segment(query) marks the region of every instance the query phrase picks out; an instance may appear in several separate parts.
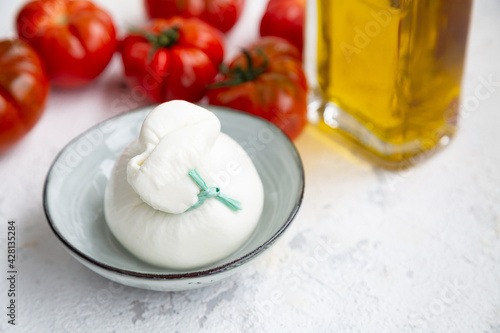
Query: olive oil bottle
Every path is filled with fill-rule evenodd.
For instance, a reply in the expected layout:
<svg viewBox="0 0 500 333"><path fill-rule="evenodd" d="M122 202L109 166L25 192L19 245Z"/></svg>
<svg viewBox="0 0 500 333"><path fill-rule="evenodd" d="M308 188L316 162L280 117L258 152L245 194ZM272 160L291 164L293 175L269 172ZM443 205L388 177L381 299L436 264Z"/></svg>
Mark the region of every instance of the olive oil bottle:
<svg viewBox="0 0 500 333"><path fill-rule="evenodd" d="M309 105L310 119L327 133L340 133L388 166L401 166L410 159L431 149L448 143L456 128L458 118L460 90L472 0L313 0L308 3L305 64L312 93Z"/></svg>

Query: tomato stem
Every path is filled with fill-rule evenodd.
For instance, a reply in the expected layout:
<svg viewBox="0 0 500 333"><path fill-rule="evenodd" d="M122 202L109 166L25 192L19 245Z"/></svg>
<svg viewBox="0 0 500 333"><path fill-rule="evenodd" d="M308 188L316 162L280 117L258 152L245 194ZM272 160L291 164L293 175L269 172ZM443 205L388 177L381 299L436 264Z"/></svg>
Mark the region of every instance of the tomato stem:
<svg viewBox="0 0 500 333"><path fill-rule="evenodd" d="M178 40L180 36L179 29L178 25L173 27L164 29L157 33L147 31L140 29L132 28L131 32L142 36L148 40L148 42L152 44L152 47L149 52L148 57L148 61L151 61L154 55L157 50L164 47L168 48L174 45Z"/></svg>
<svg viewBox="0 0 500 333"><path fill-rule="evenodd" d="M208 86L210 89L223 87L234 86L241 84L245 82L254 80L266 71L269 66L269 60L266 54L259 48L255 50L262 60L262 64L258 66L254 66L251 53L247 49L242 49L242 53L246 60L246 68L238 65L233 68L229 68L227 65L221 64L219 71L229 79L209 85Z"/></svg>
<svg viewBox="0 0 500 333"><path fill-rule="evenodd" d="M180 36L179 27L175 26L174 27L162 30L160 33L156 34L148 32L144 33L144 37L156 48L166 47L166 48L170 47L176 43Z"/></svg>

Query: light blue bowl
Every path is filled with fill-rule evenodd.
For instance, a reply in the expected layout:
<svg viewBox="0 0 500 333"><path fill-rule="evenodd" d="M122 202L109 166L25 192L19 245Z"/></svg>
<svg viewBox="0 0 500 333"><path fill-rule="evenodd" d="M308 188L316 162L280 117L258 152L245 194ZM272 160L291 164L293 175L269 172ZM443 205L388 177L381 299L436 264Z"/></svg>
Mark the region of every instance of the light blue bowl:
<svg viewBox="0 0 500 333"><path fill-rule="evenodd" d="M88 268L109 279L122 284L140 288L164 291L175 291L195 288L214 283L236 272L272 245L290 224L299 209L302 200L304 187L304 173L300 158L292 142L275 126L267 121L248 114L225 108L204 106L214 112L221 122L223 131L239 142L251 157L263 182L265 198L263 213L255 230L247 242L238 250L228 257L202 269L183 271L152 266L138 259L121 246L111 233L106 224L103 212L104 191L116 159L124 148L138 136L142 122L154 106L150 106L117 116L93 127L69 143L57 156L47 176L43 195L45 214L52 230L71 255Z"/></svg>

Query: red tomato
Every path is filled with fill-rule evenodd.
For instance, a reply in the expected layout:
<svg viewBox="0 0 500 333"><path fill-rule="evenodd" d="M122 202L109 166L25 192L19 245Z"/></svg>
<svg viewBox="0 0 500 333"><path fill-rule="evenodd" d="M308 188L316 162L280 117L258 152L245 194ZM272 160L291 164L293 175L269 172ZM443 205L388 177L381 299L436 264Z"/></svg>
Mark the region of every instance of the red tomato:
<svg viewBox="0 0 500 333"><path fill-rule="evenodd" d="M283 39L276 37L264 37L258 41L233 60L229 66L222 69L222 74L218 76L208 93L209 104L225 106L244 111L264 118L279 126L292 140L298 136L306 124L307 92L307 82L302 68L298 49Z"/></svg>
<svg viewBox="0 0 500 333"><path fill-rule="evenodd" d="M176 17L169 19L155 19L141 31L134 32L123 40L121 47L125 73L133 85L141 87L153 101L160 102L175 99L182 99L193 102L200 100L206 92L206 87L214 78L223 59L223 37L220 31L195 18L189 19Z"/></svg>
<svg viewBox="0 0 500 333"><path fill-rule="evenodd" d="M26 4L19 13L17 19L17 31L20 38L32 46L40 55L46 66L51 82L57 87L77 87L88 83L98 76L108 64L116 48L116 33L111 17L103 10L99 8L89 1L81 0L70 1L66 0L36 0Z"/></svg>
<svg viewBox="0 0 500 333"><path fill-rule="evenodd" d="M303 48L303 36L304 14L305 0L269 0L265 13L261 20L260 31L261 36L276 36L284 38L296 46L301 52Z"/></svg>
<svg viewBox="0 0 500 333"><path fill-rule="evenodd" d="M28 45L21 41L15 41L5 40L0 42L0 152L4 151L15 143L31 129L41 116L49 88L48 78L43 68L42 62L36 52Z"/></svg>
<svg viewBox="0 0 500 333"><path fill-rule="evenodd" d="M168 18L174 16L193 17L197 17L210 24L225 33L232 28L239 18L244 5L244 0L145 0L146 11L150 18Z"/></svg>

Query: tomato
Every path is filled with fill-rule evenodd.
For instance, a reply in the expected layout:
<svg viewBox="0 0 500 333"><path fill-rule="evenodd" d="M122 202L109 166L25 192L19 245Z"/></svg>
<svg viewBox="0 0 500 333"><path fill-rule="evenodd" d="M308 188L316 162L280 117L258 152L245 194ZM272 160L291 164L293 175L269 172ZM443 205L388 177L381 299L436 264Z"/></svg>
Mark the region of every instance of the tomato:
<svg viewBox="0 0 500 333"><path fill-rule="evenodd" d="M226 32L231 29L240 17L244 4L244 0L145 0L146 11L150 18L168 18L174 16L193 17L197 17L208 23L223 32Z"/></svg>
<svg viewBox="0 0 500 333"><path fill-rule="evenodd" d="M161 102L174 99L182 99L193 102L200 100L205 94L207 85L211 82L218 72L218 66L222 62L224 50L222 32L195 18L187 19L180 17L174 17L169 19L158 19L154 20L140 31L134 32L123 40L121 47L125 74L133 86L140 87L154 102Z"/></svg>
<svg viewBox="0 0 500 333"><path fill-rule="evenodd" d="M49 87L48 78L43 68L42 62L36 52L28 45L22 41L0 40L0 152L4 151L11 146L27 133L35 124L42 114Z"/></svg>
<svg viewBox="0 0 500 333"><path fill-rule="evenodd" d="M217 76L208 93L209 104L225 106L240 110L265 118L278 126L292 139L298 136L306 124L307 92L307 82L301 64L299 50L283 39L276 37L263 37L231 62L229 66L222 69L222 73Z"/></svg>
<svg viewBox="0 0 500 333"><path fill-rule="evenodd" d="M99 8L89 1L81 0L70 1L66 0L38 0L27 3L19 12L16 23L19 37L33 47L41 56L51 81L57 87L77 87L87 84L98 76L108 64L116 48L116 33L111 17L103 10Z"/></svg>
<svg viewBox="0 0 500 333"><path fill-rule="evenodd" d="M269 0L266 10L262 18L260 26L260 32L261 36L276 36L284 38L296 46L301 52L303 48L303 33L305 0Z"/></svg>

